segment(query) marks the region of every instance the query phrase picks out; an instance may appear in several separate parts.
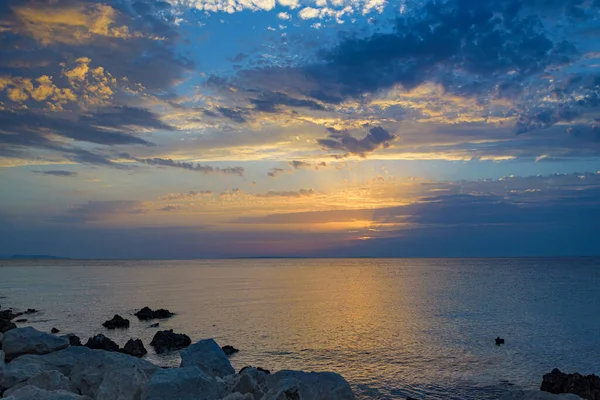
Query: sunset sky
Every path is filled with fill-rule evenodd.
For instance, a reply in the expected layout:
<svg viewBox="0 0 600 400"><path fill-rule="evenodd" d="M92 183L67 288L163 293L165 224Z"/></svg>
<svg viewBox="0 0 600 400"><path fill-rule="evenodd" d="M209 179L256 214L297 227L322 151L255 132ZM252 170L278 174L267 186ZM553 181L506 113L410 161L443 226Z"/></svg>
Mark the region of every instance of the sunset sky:
<svg viewBox="0 0 600 400"><path fill-rule="evenodd" d="M105 0L1 0L0 11L0 254L47 254L72 257L171 258L262 256L453 256L600 255L600 0L447 0L443 1L327 0Z"/></svg>

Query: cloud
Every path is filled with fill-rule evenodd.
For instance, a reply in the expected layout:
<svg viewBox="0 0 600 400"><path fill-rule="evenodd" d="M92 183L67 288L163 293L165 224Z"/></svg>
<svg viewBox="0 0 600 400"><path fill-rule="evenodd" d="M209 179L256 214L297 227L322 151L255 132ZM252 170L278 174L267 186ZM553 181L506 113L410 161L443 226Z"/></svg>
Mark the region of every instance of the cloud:
<svg viewBox="0 0 600 400"><path fill-rule="evenodd" d="M168 205L158 209L158 211L168 212L180 210L179 209L182 207L178 205Z"/></svg>
<svg viewBox="0 0 600 400"><path fill-rule="evenodd" d="M120 200L118 201L90 201L84 204L73 207L67 210L65 214L54 218L54 222L79 224L82 223L95 222L110 218L120 214L135 214L139 213L140 209L143 205L143 203L139 201Z"/></svg>
<svg viewBox="0 0 600 400"><path fill-rule="evenodd" d="M194 198L200 196L210 196L214 193L210 190L204 190L200 191L190 191L186 193L171 193L167 196L159 197L159 200L168 201L188 199Z"/></svg>
<svg viewBox="0 0 600 400"><path fill-rule="evenodd" d="M292 161L288 163L295 169L303 168L307 167L311 167L311 164L307 162L303 161L296 160L292 160Z"/></svg>
<svg viewBox="0 0 600 400"><path fill-rule="evenodd" d="M326 139L318 139L317 141L324 149L337 151L359 155L363 157L381 147L388 147L391 141L395 140L397 136L389 132L385 129L379 126L374 126L369 129L369 133L362 139L357 139L352 136L346 131L338 131L332 128L329 129L330 133Z"/></svg>
<svg viewBox="0 0 600 400"><path fill-rule="evenodd" d="M287 170L280 168L274 167L276 168L272 168L268 171L267 176L275 178L276 177L281 173L287 171Z"/></svg>
<svg viewBox="0 0 600 400"><path fill-rule="evenodd" d="M217 109L221 114L223 116L237 123L245 123L246 119L247 111L246 111L242 109L232 109L224 107L217 107Z"/></svg>
<svg viewBox="0 0 600 400"><path fill-rule="evenodd" d="M76 172L61 170L51 170L43 171L35 170L34 173L47 175L51 176L62 177L74 177L78 175Z"/></svg>
<svg viewBox="0 0 600 400"><path fill-rule="evenodd" d="M278 106L285 106L297 108L306 108L311 110L324 111L325 107L313 100L305 99L299 99L291 97L286 94L279 92L266 92L261 94L259 98L250 98L249 101L255 106L254 110L270 113L274 113L280 111Z"/></svg>
<svg viewBox="0 0 600 400"><path fill-rule="evenodd" d="M297 191L269 191L265 193L261 194L255 194L256 197L297 197L295 198L310 196L314 195L315 193L313 189L301 189Z"/></svg>
<svg viewBox="0 0 600 400"><path fill-rule="evenodd" d="M195 172L201 172L205 174L214 173L229 174L243 176L244 171L244 167L225 167L225 168L209 166L196 163L175 161L171 159L153 158L132 158L137 162L149 165L177 168Z"/></svg>
<svg viewBox="0 0 600 400"><path fill-rule="evenodd" d="M287 20L291 19L291 17L289 13L283 12L281 12L277 14L278 19Z"/></svg>

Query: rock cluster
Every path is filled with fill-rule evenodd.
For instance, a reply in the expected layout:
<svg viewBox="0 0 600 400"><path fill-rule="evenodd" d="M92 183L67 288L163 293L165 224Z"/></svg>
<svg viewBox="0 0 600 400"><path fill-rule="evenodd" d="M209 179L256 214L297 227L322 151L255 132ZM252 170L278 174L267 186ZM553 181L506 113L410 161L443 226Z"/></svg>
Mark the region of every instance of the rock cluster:
<svg viewBox="0 0 600 400"><path fill-rule="evenodd" d="M559 369L554 369L549 373L544 375L540 390L546 392L557 394L568 393L577 395L581 398L588 400L600 400L600 377L593 375L582 375L578 373L569 374L561 372Z"/></svg>
<svg viewBox="0 0 600 400"><path fill-rule="evenodd" d="M155 349L156 353L161 354L169 351L182 349L188 347L191 343L191 339L187 335L174 333L172 329L170 330L158 331L154 336L150 344Z"/></svg>
<svg viewBox="0 0 600 400"><path fill-rule="evenodd" d="M36 331L32 328L16 328L9 332L10 361L6 364L0 361L0 391L7 400L160 400L164 399L183 400L354 400L355 398L349 385L341 376L334 373L320 373L296 371L281 371L271 374L257 368L246 367L237 375L220 346L212 339L202 340L188 347L182 354L181 367L164 369L145 360L115 351L68 346L68 339ZM87 342L106 343L108 339L99 335ZM138 343L132 339L125 347L134 348ZM14 346L15 338L20 338L20 343ZM6 344L6 335L2 344Z"/></svg>
<svg viewBox="0 0 600 400"><path fill-rule="evenodd" d="M134 314L136 316L141 320L164 319L172 317L175 314L165 309L161 309L153 310L146 306Z"/></svg>
<svg viewBox="0 0 600 400"><path fill-rule="evenodd" d="M108 329L125 328L129 328L130 324L129 320L124 318L117 314L115 314L113 318L110 320L105 321L102 325L106 328Z"/></svg>

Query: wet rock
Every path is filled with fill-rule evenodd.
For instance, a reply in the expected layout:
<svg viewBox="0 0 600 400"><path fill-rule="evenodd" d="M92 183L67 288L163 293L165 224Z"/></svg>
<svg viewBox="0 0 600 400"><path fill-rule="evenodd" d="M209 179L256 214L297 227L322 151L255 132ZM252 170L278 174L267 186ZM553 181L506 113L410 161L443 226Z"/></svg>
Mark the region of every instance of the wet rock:
<svg viewBox="0 0 600 400"><path fill-rule="evenodd" d="M151 328L159 327L159 323L157 322L158 323L154 323L149 326Z"/></svg>
<svg viewBox="0 0 600 400"><path fill-rule="evenodd" d="M20 312L18 313L16 313L11 309L6 309L8 310L4 310L0 311L0 319L7 320L12 320L24 314Z"/></svg>
<svg viewBox="0 0 600 400"><path fill-rule="evenodd" d="M38 388L51 391L60 390L64 390L69 392L73 392L74 388L69 379L64 375L58 371L51 370L53 371L44 371L33 377L12 387L4 393L5 398L25 386L34 386Z"/></svg>
<svg viewBox="0 0 600 400"><path fill-rule="evenodd" d="M162 319L169 318L175 315L168 310L164 309L153 310L146 306L134 314L141 320Z"/></svg>
<svg viewBox="0 0 600 400"><path fill-rule="evenodd" d="M102 334L98 334L92 338L89 338L85 345L86 348L104 350L111 352L115 352L119 350L119 346L113 341Z"/></svg>
<svg viewBox="0 0 600 400"><path fill-rule="evenodd" d="M355 400L355 397L347 381L340 375L330 372L310 372L282 370L266 377L266 393L260 400L298 399L327 400Z"/></svg>
<svg viewBox="0 0 600 400"><path fill-rule="evenodd" d="M264 369L260 367L246 366L245 365L238 373L238 374L242 374L245 371L249 369L255 369L268 375L269 374L271 374L270 370Z"/></svg>
<svg viewBox="0 0 600 400"><path fill-rule="evenodd" d="M69 342L70 346L82 346L82 344L80 338L74 334L70 333L71 334L64 335L60 337L66 338Z"/></svg>
<svg viewBox="0 0 600 400"><path fill-rule="evenodd" d="M11 329L4 335L3 342L3 349L7 360L12 360L19 356L27 354L45 354L57 351L68 347L69 343L66 339L38 331L31 327Z"/></svg>
<svg viewBox="0 0 600 400"><path fill-rule="evenodd" d="M16 325L12 322L10 320L4 319L0 319L0 333L4 333L8 332L8 331L16 328Z"/></svg>
<svg viewBox="0 0 600 400"><path fill-rule="evenodd" d="M561 372L559 369L554 369L549 373L544 375L540 390L546 392L555 394L568 393L575 394L580 397L587 400L600 400L600 377L592 374L590 375L582 375L578 373L569 374Z"/></svg>
<svg viewBox="0 0 600 400"><path fill-rule="evenodd" d="M26 386L16 391L10 396L5 398L5 400L93 400L89 397L80 395L63 390L50 391L38 388L34 386Z"/></svg>
<svg viewBox="0 0 600 400"><path fill-rule="evenodd" d="M230 345L226 345L222 347L221 348L226 355L229 356L235 353L239 352L239 350L234 347Z"/></svg>
<svg viewBox="0 0 600 400"><path fill-rule="evenodd" d="M0 349L2 348L1 344L2 346L3 335L5 334L1 333L0 334Z"/></svg>
<svg viewBox="0 0 600 400"><path fill-rule="evenodd" d="M125 345L120 351L125 354L127 354L136 357L141 357L148 353L144 346L142 341L139 339L129 339Z"/></svg>
<svg viewBox="0 0 600 400"><path fill-rule="evenodd" d="M51 333L55 334L60 332L60 330L54 327L51 329Z"/></svg>
<svg viewBox="0 0 600 400"><path fill-rule="evenodd" d="M110 320L105 321L102 325L108 329L125 328L129 328L130 322L128 319L124 319L124 318L117 314L115 314L113 318Z"/></svg>
<svg viewBox="0 0 600 400"><path fill-rule="evenodd" d="M30 308L26 310L25 313L26 314L30 314L37 313L37 310L32 308Z"/></svg>
<svg viewBox="0 0 600 400"><path fill-rule="evenodd" d="M502 338L498 337L495 339L495 343L497 346L505 344L505 340Z"/></svg>
<svg viewBox="0 0 600 400"><path fill-rule="evenodd" d="M159 355L168 351L176 350L188 347L191 343L191 339L187 335L174 333L172 329L170 330L158 331L154 336L150 344L155 350Z"/></svg>
<svg viewBox="0 0 600 400"><path fill-rule="evenodd" d="M20 323L23 323L28 321L27 319L23 318L22 319L18 319L14 322Z"/></svg>
<svg viewBox="0 0 600 400"><path fill-rule="evenodd" d="M210 400L218 398L218 387L215 379L206 375L197 367L191 365L191 367L164 369L155 373L142 391L141 400L161 400L166 399L189 400Z"/></svg>
<svg viewBox="0 0 600 400"><path fill-rule="evenodd" d="M5 362L5 355L4 351L0 350L0 368L2 368L4 366Z"/></svg>
<svg viewBox="0 0 600 400"><path fill-rule="evenodd" d="M197 342L189 347L181 353L181 367L195 366L199 367L201 371L209 376L216 377L222 377L236 373L231 365L227 357L223 351L213 339L205 339Z"/></svg>

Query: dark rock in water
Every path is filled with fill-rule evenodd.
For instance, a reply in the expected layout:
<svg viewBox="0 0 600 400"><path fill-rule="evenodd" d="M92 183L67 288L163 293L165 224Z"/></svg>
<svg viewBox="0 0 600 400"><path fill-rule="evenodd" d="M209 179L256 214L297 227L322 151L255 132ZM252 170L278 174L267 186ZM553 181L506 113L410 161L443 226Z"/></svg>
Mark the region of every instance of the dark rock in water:
<svg viewBox="0 0 600 400"><path fill-rule="evenodd" d="M585 376L578 373L568 374L562 372L558 369L554 369L549 373L544 375L540 390L543 391L555 394L559 394L568 393L575 394L584 399L591 400L600 400L600 377L592 374Z"/></svg>
<svg viewBox="0 0 600 400"><path fill-rule="evenodd" d="M503 338L497 337L495 340L495 344L498 346L504 344L505 344L505 340Z"/></svg>
<svg viewBox="0 0 600 400"><path fill-rule="evenodd" d="M11 309L6 309L8 310L4 310L0 311L0 319L8 320L12 320L24 314L20 312L18 313L16 313Z"/></svg>
<svg viewBox="0 0 600 400"><path fill-rule="evenodd" d="M54 327L51 329L51 333L55 334L60 332L60 330Z"/></svg>
<svg viewBox="0 0 600 400"><path fill-rule="evenodd" d="M4 333L12 329L16 329L16 325L12 322L10 320L4 319L0 319L0 333Z"/></svg>
<svg viewBox="0 0 600 400"><path fill-rule="evenodd" d="M29 308L29 310L28 308L26 312L25 310L25 314L32 314L37 312L37 310L32 308Z"/></svg>
<svg viewBox="0 0 600 400"><path fill-rule="evenodd" d="M119 351L119 346L115 342L101 334L99 334L89 339L85 345L85 347L92 349L97 349L109 351Z"/></svg>
<svg viewBox="0 0 600 400"><path fill-rule="evenodd" d="M172 317L174 314L168 310L164 309L159 309L154 311L148 307L145 307L140 310L134 314L141 320L164 319Z"/></svg>
<svg viewBox="0 0 600 400"><path fill-rule="evenodd" d="M148 327L152 328L159 327L159 323L155 323L153 324L152 324Z"/></svg>
<svg viewBox="0 0 600 400"><path fill-rule="evenodd" d="M230 345L226 345L222 347L221 348L226 355L229 356L237 352L239 352L239 350L234 347Z"/></svg>
<svg viewBox="0 0 600 400"><path fill-rule="evenodd" d="M142 341L139 339L129 339L125 345L120 351L120 352L136 357L141 357L148 353L144 346Z"/></svg>
<svg viewBox="0 0 600 400"><path fill-rule="evenodd" d="M414 398L413 398L409 396L409 397L406 398L406 400L418 400Z"/></svg>
<svg viewBox="0 0 600 400"><path fill-rule="evenodd" d="M238 373L238 374L242 374L243 371L250 368L254 368L268 375L271 374L270 370L264 369L260 367L246 366L245 365Z"/></svg>
<svg viewBox="0 0 600 400"><path fill-rule="evenodd" d="M102 324L102 325L108 329L124 328L128 328L130 324L129 320L123 318L117 314L110 320L106 321Z"/></svg>
<svg viewBox="0 0 600 400"><path fill-rule="evenodd" d="M28 320L24 318L20 319L18 319L14 322L20 323L27 322Z"/></svg>
<svg viewBox="0 0 600 400"><path fill-rule="evenodd" d="M82 344L80 338L74 334L71 333L66 335L60 336L67 339L69 340L70 347L71 346L82 346Z"/></svg>
<svg viewBox="0 0 600 400"><path fill-rule="evenodd" d="M155 350L159 354L164 353L168 351L180 349L187 347L191 344L191 339L187 335L174 333L172 329L170 330L158 331L154 336L150 344Z"/></svg>

